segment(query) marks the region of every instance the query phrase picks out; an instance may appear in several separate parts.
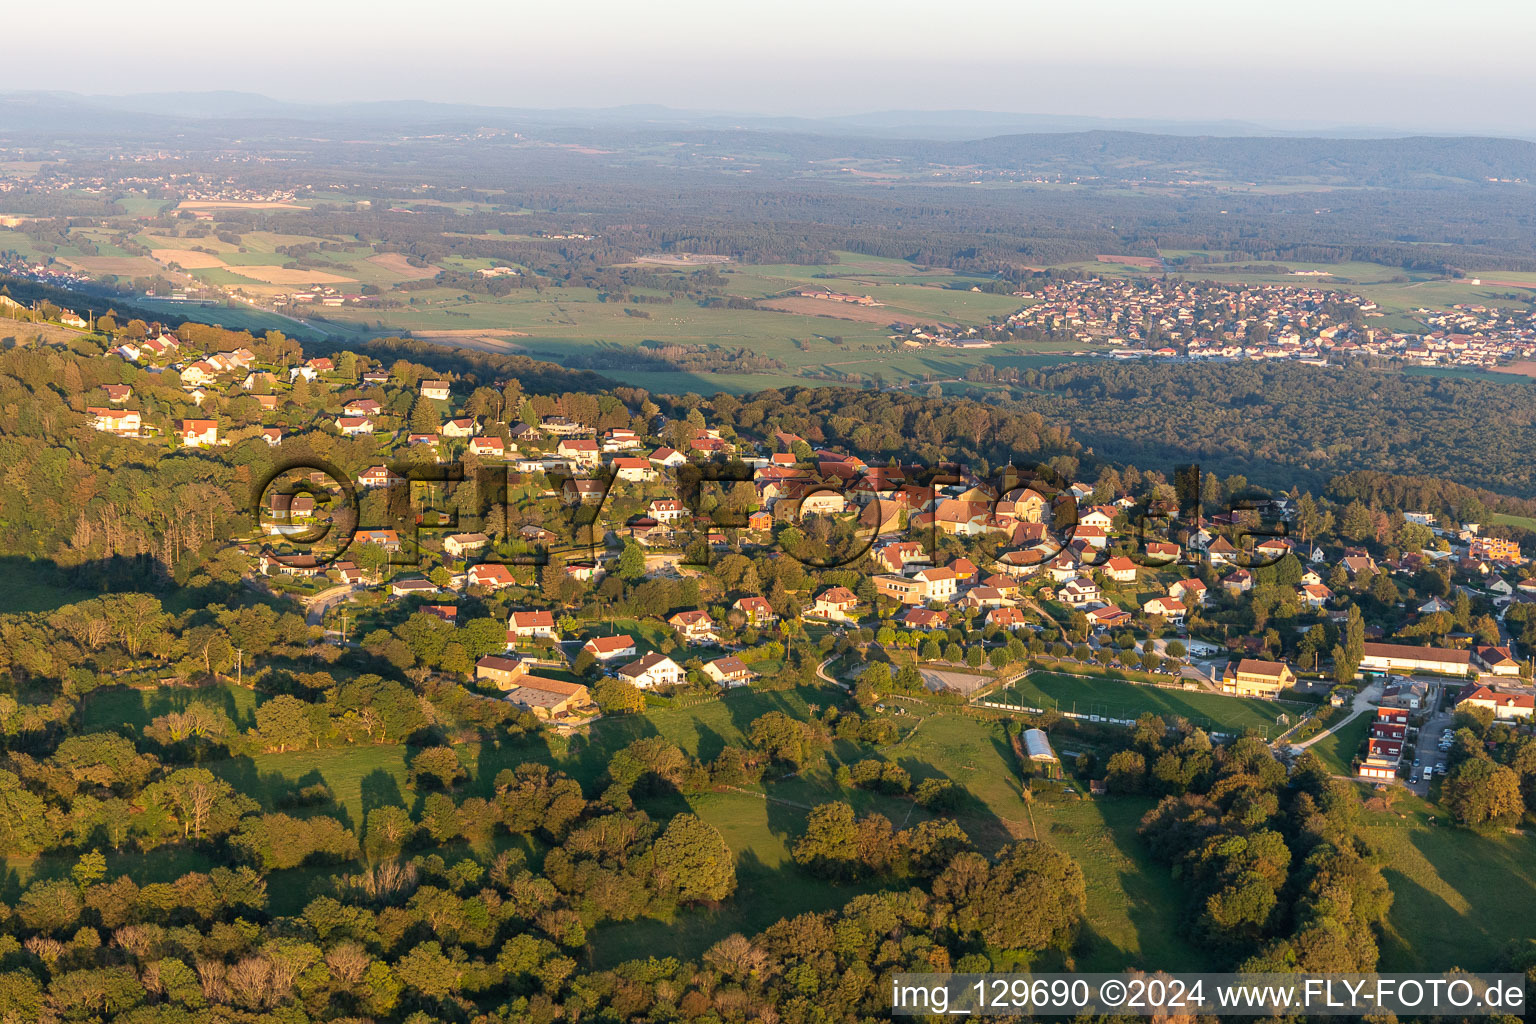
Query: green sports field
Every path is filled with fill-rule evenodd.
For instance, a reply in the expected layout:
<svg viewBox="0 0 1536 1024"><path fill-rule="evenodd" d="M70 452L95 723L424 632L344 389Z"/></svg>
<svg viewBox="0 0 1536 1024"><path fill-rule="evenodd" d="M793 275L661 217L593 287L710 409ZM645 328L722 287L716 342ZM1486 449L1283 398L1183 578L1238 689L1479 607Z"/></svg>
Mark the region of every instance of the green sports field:
<svg viewBox="0 0 1536 1024"><path fill-rule="evenodd" d="M1309 706L1195 691L1187 691L1114 680L1035 672L998 695L998 701L1120 719L1133 718L1148 712L1164 716L1181 716L1205 727L1232 732L1254 729L1269 737L1285 727L1276 723L1277 715L1289 714L1292 724Z"/></svg>

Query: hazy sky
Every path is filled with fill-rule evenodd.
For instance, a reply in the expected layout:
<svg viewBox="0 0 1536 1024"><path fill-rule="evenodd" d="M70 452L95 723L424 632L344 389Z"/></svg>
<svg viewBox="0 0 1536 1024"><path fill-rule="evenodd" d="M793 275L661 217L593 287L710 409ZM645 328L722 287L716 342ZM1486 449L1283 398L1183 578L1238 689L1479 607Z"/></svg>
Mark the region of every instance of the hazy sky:
<svg viewBox="0 0 1536 1024"><path fill-rule="evenodd" d="M712 0L463 0L439 4L393 0L266 0L258 5L182 0L78 0L66 6L15 2L6 13L8 48L0 69L0 88L112 93L235 89L293 100L426 99L537 107L657 103L699 109L805 114L920 108L1187 119L1234 118L1277 124L1356 124L1446 130L1524 130L1536 124L1530 101L1536 78L1529 52L1536 37L1536 5L1526 0L1291 0L1260 4L1231 0L1111 0L1047 3L1012 0L785 0L763 4Z"/></svg>

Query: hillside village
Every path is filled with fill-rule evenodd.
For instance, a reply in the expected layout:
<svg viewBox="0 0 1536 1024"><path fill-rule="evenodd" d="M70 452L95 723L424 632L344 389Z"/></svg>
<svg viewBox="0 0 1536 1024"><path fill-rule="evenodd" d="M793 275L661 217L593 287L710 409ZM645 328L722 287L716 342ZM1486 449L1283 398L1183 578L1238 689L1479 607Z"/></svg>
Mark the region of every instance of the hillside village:
<svg viewBox="0 0 1536 1024"><path fill-rule="evenodd" d="M1500 721L1531 717L1529 646L1536 638L1536 582L1517 541L1429 513L1322 507L1309 495L1227 503L1218 480L1202 481L1203 506L1181 514L1178 489L1148 476L1134 493L1110 470L1091 483L1026 472L1001 487L961 466L876 465L778 428L746 432L693 411L669 418L647 399L632 409L611 396L525 396L514 378L478 385L401 361L390 368L353 353L308 357L287 341L261 357L250 345L218 350L183 340L186 328L112 349L125 378L176 383L198 417L147 403L131 384L103 385L100 405L84 409L91 426L133 442L207 451L257 441L277 454L318 455L350 474L343 483L311 469L272 481L262 501L260 528L237 539L254 580L305 602L336 643L382 644L425 616L437 650L457 648L457 663L444 665L565 730L641 702L643 693L704 693L770 681L792 661L814 665L872 701L894 691L962 701L982 700L1024 665L1082 666L1161 686L1246 697L1341 705L1379 676L1405 692L1403 711L1426 717L1443 687L1447 706L1489 707ZM1399 774L1403 737L1386 721L1359 758L1362 778ZM299 543L319 525L357 527L348 542ZM454 639L478 622L473 644Z"/></svg>

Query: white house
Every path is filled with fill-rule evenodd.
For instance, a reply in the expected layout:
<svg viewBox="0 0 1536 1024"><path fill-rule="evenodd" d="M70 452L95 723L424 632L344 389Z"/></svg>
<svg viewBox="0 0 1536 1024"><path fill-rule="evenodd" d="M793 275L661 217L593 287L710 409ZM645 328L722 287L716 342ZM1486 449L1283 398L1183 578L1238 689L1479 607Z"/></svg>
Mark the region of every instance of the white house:
<svg viewBox="0 0 1536 1024"><path fill-rule="evenodd" d="M681 666L667 656L653 652L619 669L618 676L640 689L652 689L660 686L677 685L685 680L686 674Z"/></svg>

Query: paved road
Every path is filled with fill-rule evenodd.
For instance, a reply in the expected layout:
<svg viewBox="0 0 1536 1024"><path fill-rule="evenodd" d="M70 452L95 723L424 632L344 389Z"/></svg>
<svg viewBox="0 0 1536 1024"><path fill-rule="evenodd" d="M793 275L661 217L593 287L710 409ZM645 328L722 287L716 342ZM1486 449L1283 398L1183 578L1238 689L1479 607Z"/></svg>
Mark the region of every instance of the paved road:
<svg viewBox="0 0 1536 1024"><path fill-rule="evenodd" d="M330 609L353 594L356 588L350 584L339 584L306 599L306 623L312 626L318 626L322 624L325 613Z"/></svg>

